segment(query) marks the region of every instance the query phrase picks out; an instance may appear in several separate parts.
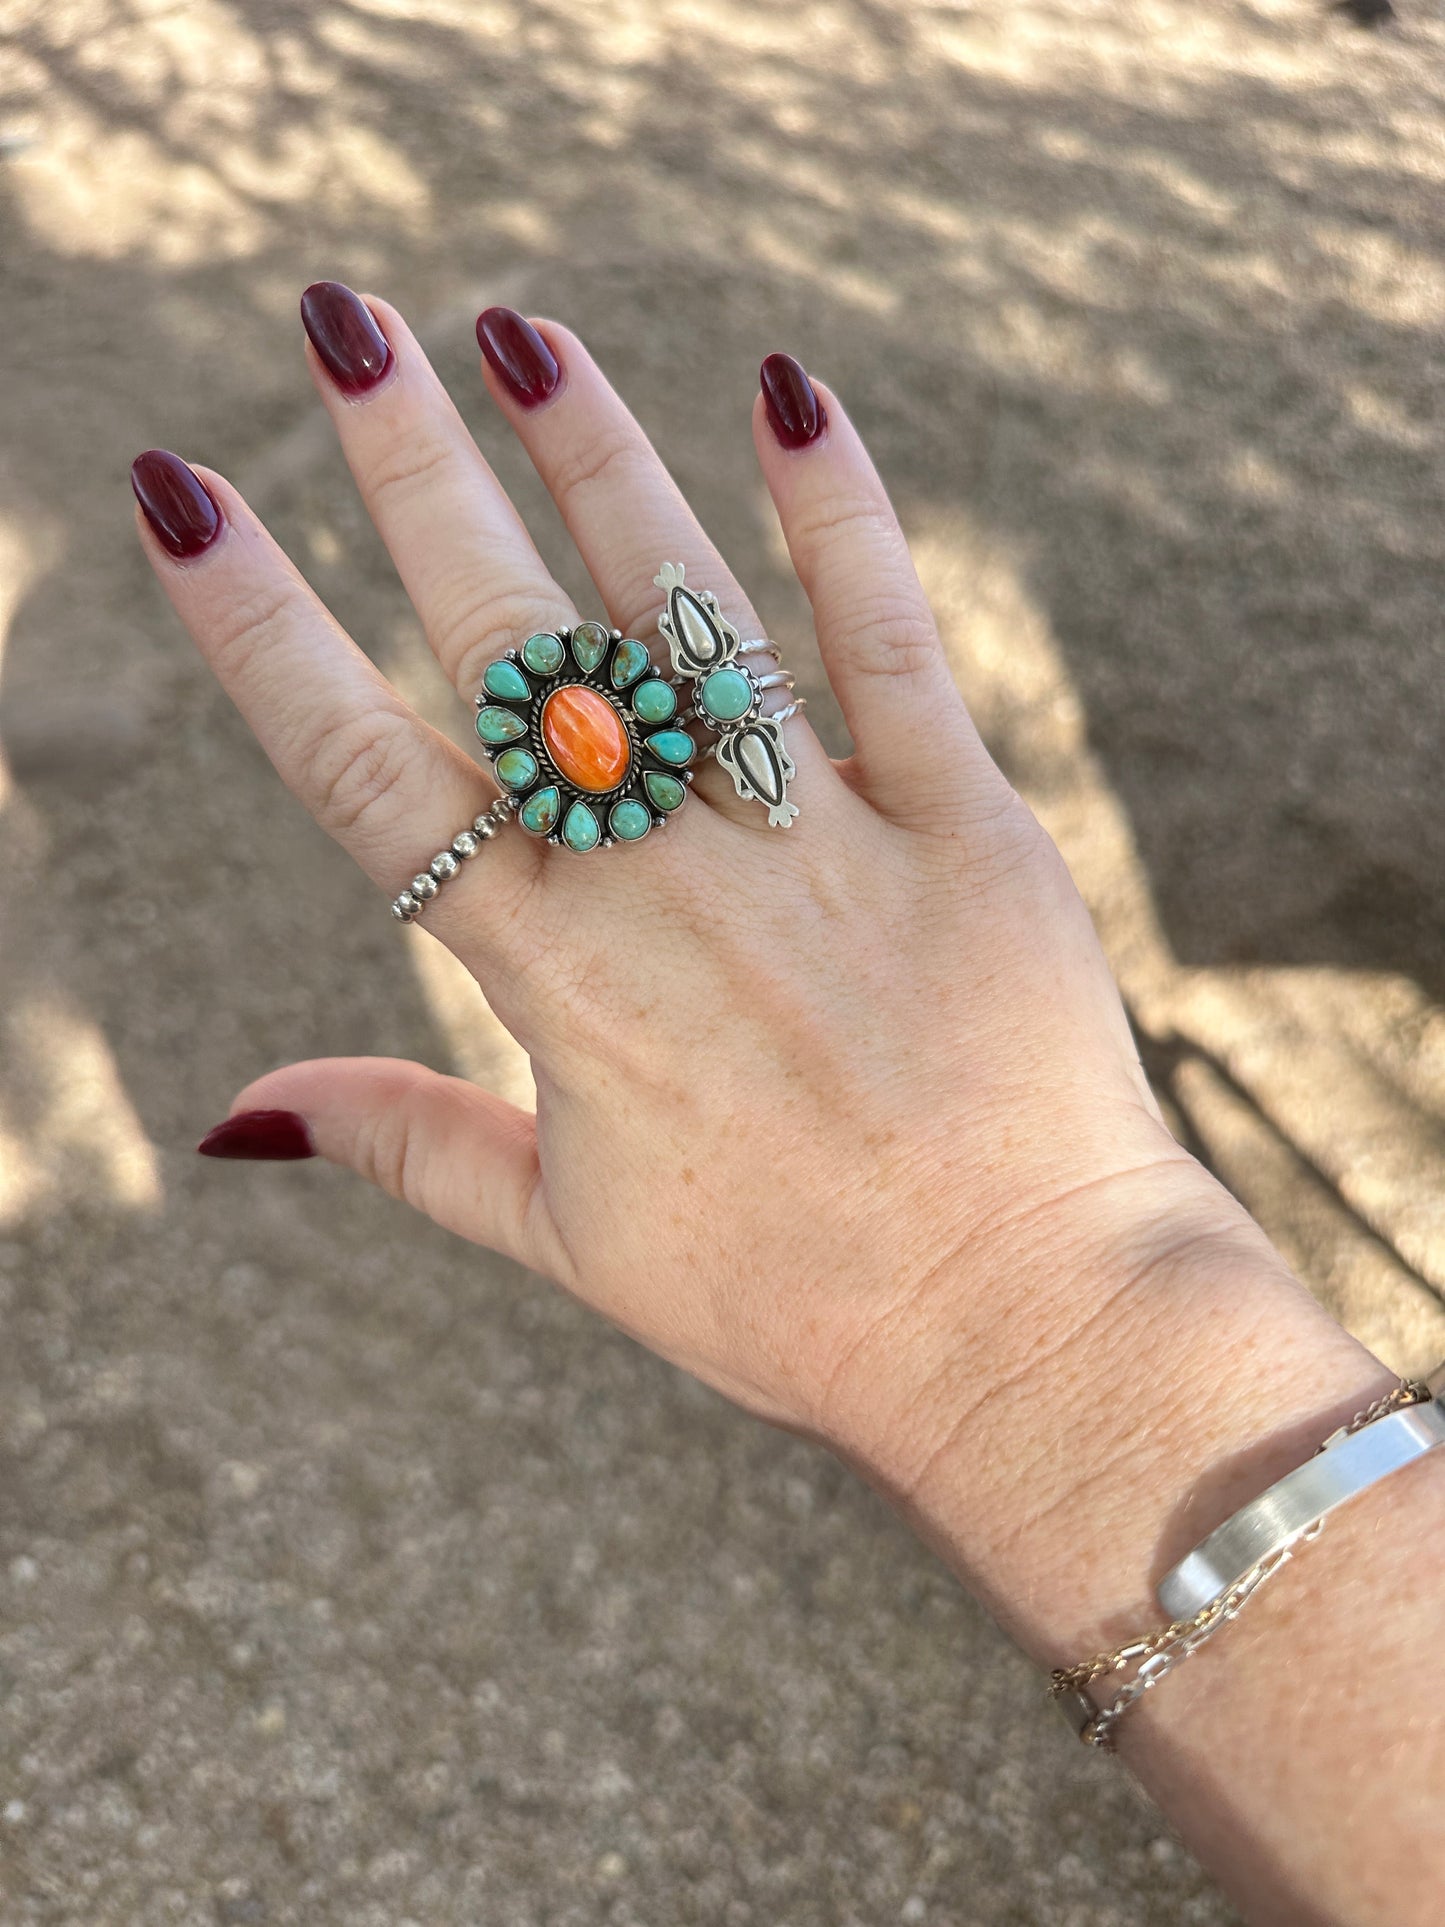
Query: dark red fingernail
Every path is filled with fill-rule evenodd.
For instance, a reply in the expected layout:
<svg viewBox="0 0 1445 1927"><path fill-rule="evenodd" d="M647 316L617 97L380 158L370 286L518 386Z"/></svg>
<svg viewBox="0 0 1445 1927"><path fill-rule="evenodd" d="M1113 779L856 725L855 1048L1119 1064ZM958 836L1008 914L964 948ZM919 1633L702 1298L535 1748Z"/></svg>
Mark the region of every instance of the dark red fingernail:
<svg viewBox="0 0 1445 1927"><path fill-rule="evenodd" d="M343 393L354 397L368 392L380 383L393 366L393 353L371 310L359 296L342 283L325 281L312 284L302 295L300 305L301 318L308 337L334 383Z"/></svg>
<svg viewBox="0 0 1445 1927"><path fill-rule="evenodd" d="M258 1110L238 1113L210 1130L197 1146L199 1155L216 1158L261 1161L289 1161L311 1158L317 1154L308 1127L301 1115L287 1110Z"/></svg>
<svg viewBox="0 0 1445 1927"><path fill-rule="evenodd" d="M546 400L555 392L561 377L560 363L542 336L523 316L505 307L492 307L482 312L476 324L477 340L487 362L520 405L533 408Z"/></svg>
<svg viewBox="0 0 1445 1927"><path fill-rule="evenodd" d="M760 383L770 426L782 446L790 450L804 447L819 439L827 425L827 416L822 402L801 364L792 356L779 352L768 355L761 364Z"/></svg>
<svg viewBox="0 0 1445 1927"><path fill-rule="evenodd" d="M166 450L154 449L142 453L130 466L132 488L153 532L175 558L191 559L207 548L224 526L220 509L198 476L178 456Z"/></svg>

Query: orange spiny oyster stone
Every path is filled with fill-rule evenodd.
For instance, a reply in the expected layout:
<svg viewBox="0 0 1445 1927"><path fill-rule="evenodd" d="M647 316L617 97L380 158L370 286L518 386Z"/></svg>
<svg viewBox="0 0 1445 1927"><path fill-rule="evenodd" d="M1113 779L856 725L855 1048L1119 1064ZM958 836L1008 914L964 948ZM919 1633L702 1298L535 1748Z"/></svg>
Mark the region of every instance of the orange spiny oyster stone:
<svg viewBox="0 0 1445 1927"><path fill-rule="evenodd" d="M556 690L545 703L541 720L542 735L550 757L563 776L580 790L600 794L617 786L626 775L632 758L627 732L616 709L602 694L584 685L569 685Z"/></svg>

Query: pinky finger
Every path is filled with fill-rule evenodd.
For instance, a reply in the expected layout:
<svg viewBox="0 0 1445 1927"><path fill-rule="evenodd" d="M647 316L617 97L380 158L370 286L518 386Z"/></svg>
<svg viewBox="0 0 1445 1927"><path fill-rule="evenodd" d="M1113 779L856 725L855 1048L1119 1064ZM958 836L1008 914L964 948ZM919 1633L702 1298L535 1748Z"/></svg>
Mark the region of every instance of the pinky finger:
<svg viewBox="0 0 1445 1927"><path fill-rule="evenodd" d="M207 1155L245 1157L249 1140L248 1121L255 1113L289 1113L301 1122L292 1129L302 1148L353 1171L455 1233L566 1284L569 1261L548 1211L540 1173L534 1117L477 1086L406 1060L343 1057L297 1063L267 1074L238 1095L229 1120L208 1134L201 1147Z"/></svg>
<svg viewBox="0 0 1445 1927"><path fill-rule="evenodd" d="M970 721L946 662L940 637L891 503L860 439L833 394L816 386L792 357L772 354L765 362L753 426L758 453L795 569L813 607L820 652L856 747L849 780L882 813L900 822L935 815L941 796L972 791L982 802L1007 788Z"/></svg>

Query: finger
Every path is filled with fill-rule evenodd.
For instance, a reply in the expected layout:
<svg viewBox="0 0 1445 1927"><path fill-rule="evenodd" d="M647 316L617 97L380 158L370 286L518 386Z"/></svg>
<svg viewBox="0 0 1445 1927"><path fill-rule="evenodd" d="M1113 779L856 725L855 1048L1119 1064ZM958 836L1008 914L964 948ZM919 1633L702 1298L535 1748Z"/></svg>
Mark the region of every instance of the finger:
<svg viewBox="0 0 1445 1927"><path fill-rule="evenodd" d="M173 454L150 450L133 468L142 543L176 611L290 790L388 893L393 895L489 803L493 793L475 763L414 715L371 661L346 636L234 489L212 470L194 471ZM537 854L526 838L504 836L487 844L489 926L525 893Z"/></svg>
<svg viewBox="0 0 1445 1927"><path fill-rule="evenodd" d="M390 305L330 282L308 288L301 305L313 378L336 426L345 458L445 673L463 696L476 694L486 663L536 632L576 624L577 614L548 571L507 494L487 464L407 324Z"/></svg>
<svg viewBox="0 0 1445 1927"><path fill-rule="evenodd" d="M937 630L892 506L863 445L831 391L815 386L793 358L774 354L764 363L753 425L758 454L795 568L813 607L820 651L856 748L848 780L883 813L901 822L934 816L941 798L959 798L961 784L988 793L1007 788L972 725L949 671Z"/></svg>
<svg viewBox="0 0 1445 1927"><path fill-rule="evenodd" d="M298 1063L270 1073L250 1085L235 1100L230 1113L284 1110L302 1117L318 1155L350 1169L452 1231L565 1283L569 1260L549 1214L540 1174L534 1117L473 1084L405 1060L342 1057Z"/></svg>
<svg viewBox="0 0 1445 1927"><path fill-rule="evenodd" d="M652 639L665 598L653 581L664 561L683 562L689 585L712 590L745 641L762 635L756 616L735 578L687 504L649 440L576 336L553 322L531 323L507 310L491 309L479 317L478 330L488 386L522 442L554 500L614 623L626 633ZM828 757L801 716L788 725L788 749L798 767L798 788L833 780ZM758 821L758 805L740 801L724 772L709 763L699 773L699 790L740 822ZM544 394L538 371L556 370ZM769 701L770 712L787 700L781 693Z"/></svg>

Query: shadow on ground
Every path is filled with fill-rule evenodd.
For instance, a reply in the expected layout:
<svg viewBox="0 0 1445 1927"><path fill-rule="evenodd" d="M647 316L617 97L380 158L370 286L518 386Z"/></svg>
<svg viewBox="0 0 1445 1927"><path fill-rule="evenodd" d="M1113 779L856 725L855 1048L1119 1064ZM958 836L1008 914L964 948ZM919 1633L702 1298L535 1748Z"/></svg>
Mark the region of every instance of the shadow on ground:
<svg viewBox="0 0 1445 1927"><path fill-rule="evenodd" d="M131 534L125 464L156 441L231 473L364 645L442 727L465 731L355 499L304 376L294 300L323 274L381 291L405 308L569 587L584 592L552 513L485 403L470 322L491 298L559 316L587 336L802 670L825 736L844 747L753 460L746 421L760 355L786 345L845 396L914 532L960 674L998 752L1079 868L1178 1118L1343 1315L1403 1361L1437 1335L1445 1224L1422 1200L1445 1163L1445 819L1434 788L1445 714L1439 316L1445 294L1438 22L1368 38L1304 5L1033 6L428 4L166 8L90 3L21 13L0 79L9 428L0 491L9 627L0 722L11 778L5 849L6 1414L0 1655L18 1744L0 1763L0 1889L15 1920L946 1921L1224 1921L1229 1915L1127 1791L1056 1745L1033 1680L891 1520L823 1459L753 1428L545 1291L326 1173L200 1170L187 1147L260 1067L323 1052L403 1053L524 1090L526 1066L437 958L410 963L371 891L301 818L166 617Z"/></svg>

